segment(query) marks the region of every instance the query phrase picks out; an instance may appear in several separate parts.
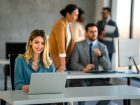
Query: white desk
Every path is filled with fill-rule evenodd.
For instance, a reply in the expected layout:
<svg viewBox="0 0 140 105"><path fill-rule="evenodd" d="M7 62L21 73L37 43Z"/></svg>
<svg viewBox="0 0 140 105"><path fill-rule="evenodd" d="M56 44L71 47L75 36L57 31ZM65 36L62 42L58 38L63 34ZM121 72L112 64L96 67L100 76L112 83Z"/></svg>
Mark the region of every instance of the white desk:
<svg viewBox="0 0 140 105"><path fill-rule="evenodd" d="M9 103L10 104L14 105L37 104L49 103L66 102L83 101L103 100L114 100L131 99L140 99L140 88L135 87L131 86L122 85L118 86L120 85L116 86L103 86L85 87L67 88L65 90L64 94L51 94L33 95L29 95L19 90L17 91L0 91L0 99L2 99Z"/></svg>
<svg viewBox="0 0 140 105"><path fill-rule="evenodd" d="M3 65L10 64L10 60L6 59L0 59L0 65L5 66Z"/></svg>
<svg viewBox="0 0 140 105"><path fill-rule="evenodd" d="M132 74L128 73L130 74L124 73L108 73L98 74L88 73L84 73L80 71L70 71L68 74L67 79L86 79L101 78L121 78L126 77L127 79L127 85L130 85L130 78L135 77L140 77L140 74ZM125 100L124 103L124 105L130 105L130 100ZM69 82L71 81L67 81L68 86L69 86Z"/></svg>
<svg viewBox="0 0 140 105"><path fill-rule="evenodd" d="M8 59L0 59L0 65L2 65L3 70L4 68L5 65L10 64L10 60ZM4 71L4 90L7 90L7 78L6 71ZM8 70L7 69L7 71L8 71Z"/></svg>
<svg viewBox="0 0 140 105"><path fill-rule="evenodd" d="M129 78L136 77L140 77L140 74L133 74L119 73L108 73L98 74L88 73L84 73L80 71L70 71L68 74L67 79L84 79L97 78L120 78L125 77Z"/></svg>

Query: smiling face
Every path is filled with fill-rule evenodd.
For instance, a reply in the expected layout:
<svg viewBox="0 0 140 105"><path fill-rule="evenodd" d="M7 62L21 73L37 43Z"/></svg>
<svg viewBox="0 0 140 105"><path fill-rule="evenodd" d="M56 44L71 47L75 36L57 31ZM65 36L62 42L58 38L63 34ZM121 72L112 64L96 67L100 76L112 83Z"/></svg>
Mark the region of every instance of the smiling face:
<svg viewBox="0 0 140 105"><path fill-rule="evenodd" d="M31 41L30 40L30 44L34 53L35 54L39 54L40 55L43 51L44 50L45 42L43 38L44 37L38 36L35 38Z"/></svg>

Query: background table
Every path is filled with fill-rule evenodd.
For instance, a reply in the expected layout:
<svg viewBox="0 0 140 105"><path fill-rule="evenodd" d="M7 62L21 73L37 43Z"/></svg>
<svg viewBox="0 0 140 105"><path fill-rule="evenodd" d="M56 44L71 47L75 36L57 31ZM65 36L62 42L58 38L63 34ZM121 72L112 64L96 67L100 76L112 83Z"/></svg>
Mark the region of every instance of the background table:
<svg viewBox="0 0 140 105"><path fill-rule="evenodd" d="M130 79L131 80L130 78L135 77L140 77L140 74L134 73L136 74L132 73L128 72L129 73L119 73L121 72L117 73L102 73L98 74L90 73L85 73L81 71L69 71L68 74L67 79L70 79L68 80L67 80L67 85L70 86L69 83L70 85L69 81L70 82L69 80L72 79L86 79L101 78L122 78L126 77L127 79L127 85L130 85L131 83ZM124 100L124 105L130 105L131 104L130 100Z"/></svg>
<svg viewBox="0 0 140 105"><path fill-rule="evenodd" d="M0 65L5 66L3 65L10 64L10 60L4 59L0 59Z"/></svg>
<svg viewBox="0 0 140 105"><path fill-rule="evenodd" d="M129 78L136 77L140 77L140 74L126 73L103 73L99 74L89 73L85 73L81 71L72 71L68 72L67 80L68 79L85 79L100 78L123 78L124 77Z"/></svg>

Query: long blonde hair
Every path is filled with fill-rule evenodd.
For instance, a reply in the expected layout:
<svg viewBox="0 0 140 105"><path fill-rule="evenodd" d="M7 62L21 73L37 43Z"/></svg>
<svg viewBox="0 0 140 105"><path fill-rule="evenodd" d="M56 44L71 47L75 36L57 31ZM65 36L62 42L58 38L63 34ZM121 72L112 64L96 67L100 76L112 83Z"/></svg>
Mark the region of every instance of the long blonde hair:
<svg viewBox="0 0 140 105"><path fill-rule="evenodd" d="M49 67L52 63L52 61L50 59L48 49L49 45L48 47L47 39L45 35L45 32L42 30L41 30L35 29L37 30L33 30L30 35L27 41L26 46L26 51L24 55L25 61L26 59L27 64L29 64L29 62L33 57L33 52L32 48L30 44L30 40L31 41L37 37L40 36L43 38L45 43L44 44L44 49L42 53L41 52L40 60L42 61L45 68L49 68Z"/></svg>

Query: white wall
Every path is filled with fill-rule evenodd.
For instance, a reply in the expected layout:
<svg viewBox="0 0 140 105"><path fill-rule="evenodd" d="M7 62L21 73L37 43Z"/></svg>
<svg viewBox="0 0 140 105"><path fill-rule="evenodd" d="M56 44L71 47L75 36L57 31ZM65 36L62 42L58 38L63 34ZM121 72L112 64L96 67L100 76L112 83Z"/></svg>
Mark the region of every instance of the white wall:
<svg viewBox="0 0 140 105"><path fill-rule="evenodd" d="M100 19L101 21L101 16L102 8L105 7L109 7L110 5L110 0L95 0L95 5L96 3L95 8L95 20L96 24Z"/></svg>
<svg viewBox="0 0 140 105"><path fill-rule="evenodd" d="M3 58L5 58L5 42L24 42L27 40L29 33L33 30L38 28L46 31L46 34L49 34L52 27L55 21L59 19L60 17L59 11L63 8L68 4L71 3L75 3L85 11L84 17L85 19L85 23L83 24L87 24L89 22L93 22L94 20L95 0L0 0L0 59Z"/></svg>

